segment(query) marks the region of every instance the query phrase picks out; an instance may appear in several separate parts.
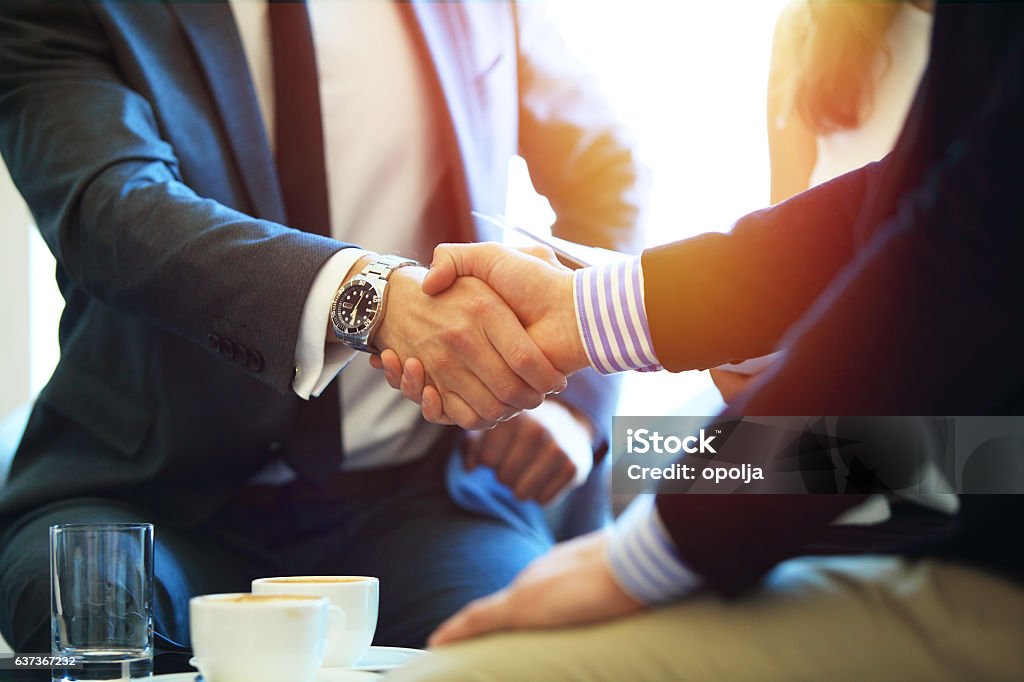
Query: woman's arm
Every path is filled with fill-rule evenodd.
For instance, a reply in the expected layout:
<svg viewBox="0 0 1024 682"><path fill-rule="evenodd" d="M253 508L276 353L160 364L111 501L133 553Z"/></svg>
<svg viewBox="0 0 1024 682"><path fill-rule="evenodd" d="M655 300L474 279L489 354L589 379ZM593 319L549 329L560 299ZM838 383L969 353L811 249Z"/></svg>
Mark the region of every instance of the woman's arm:
<svg viewBox="0 0 1024 682"><path fill-rule="evenodd" d="M779 17L773 39L767 94L767 125L771 178L771 205L776 204L808 188L811 175L817 160L816 134L805 122L793 103L792 79L800 67L800 30L805 0L797 0L788 5Z"/></svg>

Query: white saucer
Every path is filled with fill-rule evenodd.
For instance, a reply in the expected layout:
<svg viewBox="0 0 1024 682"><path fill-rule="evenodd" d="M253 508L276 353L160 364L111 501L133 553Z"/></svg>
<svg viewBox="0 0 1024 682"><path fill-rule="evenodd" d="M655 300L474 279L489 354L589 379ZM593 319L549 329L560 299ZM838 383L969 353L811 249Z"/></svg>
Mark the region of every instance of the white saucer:
<svg viewBox="0 0 1024 682"><path fill-rule="evenodd" d="M367 652L357 665L347 668L322 668L316 682L357 682L361 680L371 679L365 672L378 672L390 670L401 666L411 660L430 653L425 650L399 647L371 646ZM191 673L154 677L165 682L194 682L197 677L188 677ZM196 660L193 656L189 661L189 665L197 669ZM359 676L342 676L347 672L357 672Z"/></svg>
<svg viewBox="0 0 1024 682"><path fill-rule="evenodd" d="M379 676L366 671L349 668L321 668L316 675L315 682L372 682L379 679ZM161 675L155 676L150 679L162 682L203 682L203 678L198 673L177 673L179 674ZM188 664L195 668L195 658L191 658Z"/></svg>
<svg viewBox="0 0 1024 682"><path fill-rule="evenodd" d="M357 665L351 667L351 670L380 672L397 668L414 659L429 654L426 650L399 647L371 646L367 652Z"/></svg>

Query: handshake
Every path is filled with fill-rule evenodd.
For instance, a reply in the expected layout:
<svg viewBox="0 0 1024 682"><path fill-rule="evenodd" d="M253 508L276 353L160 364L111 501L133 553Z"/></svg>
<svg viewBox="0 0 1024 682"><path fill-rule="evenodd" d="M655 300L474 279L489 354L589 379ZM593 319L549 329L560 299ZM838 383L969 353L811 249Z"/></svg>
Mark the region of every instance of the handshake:
<svg viewBox="0 0 1024 682"><path fill-rule="evenodd" d="M568 375L590 365L578 331L573 302L573 272L559 263L551 249L541 246L515 249L492 243L438 245L430 269L404 268L395 271L390 281L387 309L372 342L382 353L371 357L371 365L384 371L389 384L420 405L424 418L435 423L456 424L467 429L485 429L541 404L547 395L564 391Z"/></svg>

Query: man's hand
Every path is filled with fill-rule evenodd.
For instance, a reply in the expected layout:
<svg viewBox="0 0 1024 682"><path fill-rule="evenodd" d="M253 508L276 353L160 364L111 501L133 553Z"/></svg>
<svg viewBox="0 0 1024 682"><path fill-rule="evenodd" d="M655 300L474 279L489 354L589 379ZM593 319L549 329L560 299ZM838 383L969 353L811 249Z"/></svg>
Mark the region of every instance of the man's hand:
<svg viewBox="0 0 1024 682"><path fill-rule="evenodd" d="M509 587L491 595L474 601L439 626L429 639L430 646L443 645L501 630L553 628L591 623L623 616L639 610L643 606L625 593L614 579L606 559L606 537L603 531L597 531L557 546L551 552L536 559L522 571Z"/></svg>
<svg viewBox="0 0 1024 682"><path fill-rule="evenodd" d="M467 441L465 457L467 467L472 468L480 464L491 467L500 481L508 486L521 500L531 499L543 505L550 503L561 494L583 483L593 467L592 428L585 416L580 416L556 401L548 400L539 406L497 426L492 430L472 434Z"/></svg>
<svg viewBox="0 0 1024 682"><path fill-rule="evenodd" d="M553 252L543 246L514 249L494 243L442 244L435 248L433 265L421 284L425 293L436 297L470 276L483 280L503 298L553 365L566 375L590 365L576 323L573 300L572 271L559 264ZM384 351L381 356L371 358L371 365L384 370L389 383L411 400L421 404L424 418L435 423L461 423L449 409L449 398L434 388L435 377L419 356ZM458 411L474 405L472 397L454 394L452 408ZM400 365L405 360L405 377ZM390 347L381 342L378 347Z"/></svg>
<svg viewBox="0 0 1024 682"><path fill-rule="evenodd" d="M555 367L567 375L590 365L577 329L573 300L573 272L559 263L551 250L543 245L516 249L493 243L470 244L441 244L435 248L433 261L422 285L424 293L435 296L449 288L461 278L472 276L484 281L505 300Z"/></svg>
<svg viewBox="0 0 1024 682"><path fill-rule="evenodd" d="M438 296L427 296L420 290L425 271L421 268L406 267L394 271L390 280L387 309L372 341L377 346L392 349L401 357L414 357L420 360L428 373L451 421L465 428L486 428L521 411L539 405L547 393L565 389L565 375L553 366L523 328L516 316L496 293L480 280L464 278Z"/></svg>

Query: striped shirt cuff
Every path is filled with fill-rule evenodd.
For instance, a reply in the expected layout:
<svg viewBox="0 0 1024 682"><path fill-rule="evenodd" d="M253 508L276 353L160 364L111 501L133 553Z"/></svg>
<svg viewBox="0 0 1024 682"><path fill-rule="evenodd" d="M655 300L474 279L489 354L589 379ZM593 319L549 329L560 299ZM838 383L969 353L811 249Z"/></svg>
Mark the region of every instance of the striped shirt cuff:
<svg viewBox="0 0 1024 682"><path fill-rule="evenodd" d="M628 370L655 371L662 369L653 349L644 302L643 275L640 256L630 259L577 270L574 279L574 294L577 324L591 365L601 374L611 374Z"/></svg>
<svg viewBox="0 0 1024 682"><path fill-rule="evenodd" d="M647 604L659 604L677 599L701 587L700 577L685 566L671 538L653 505L654 495L641 495L630 506L609 531L607 554L613 576L618 584L634 599Z"/></svg>

